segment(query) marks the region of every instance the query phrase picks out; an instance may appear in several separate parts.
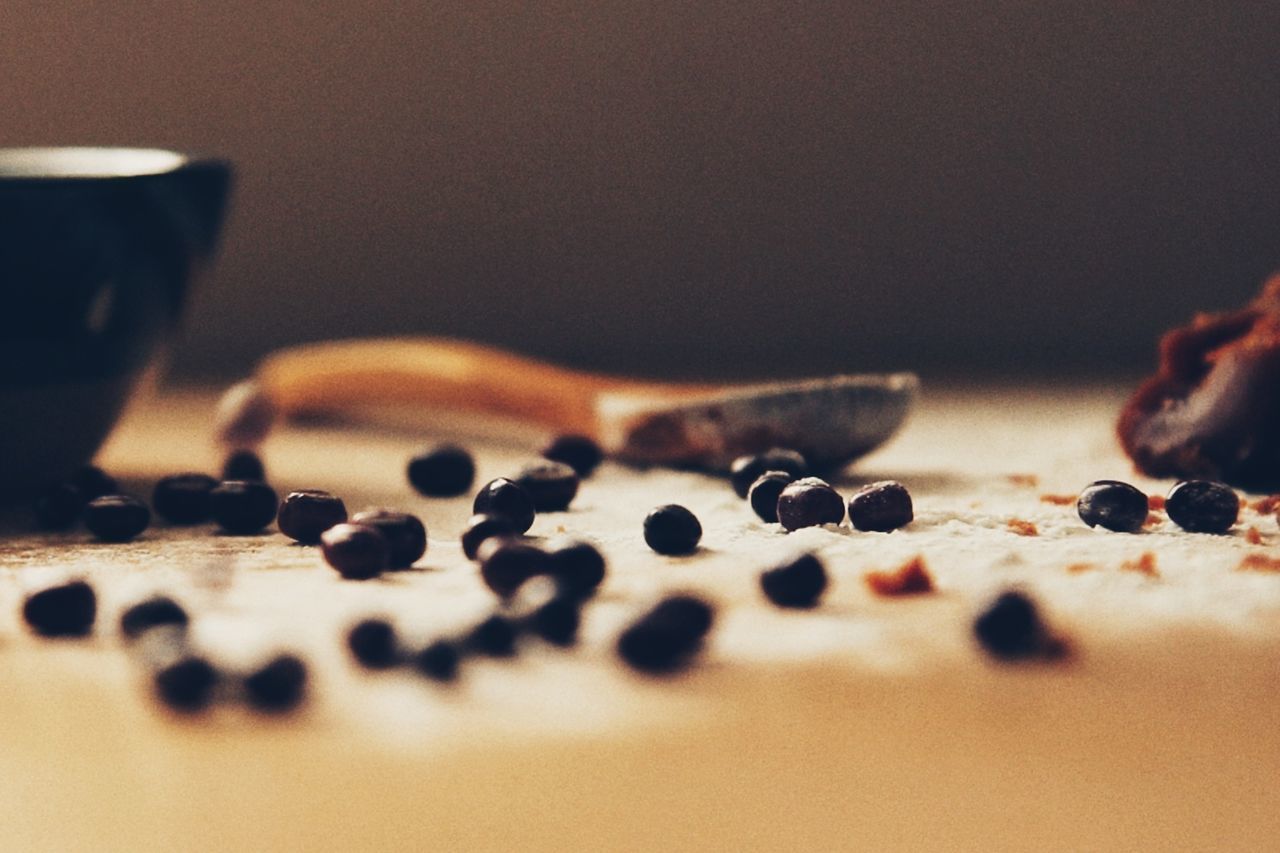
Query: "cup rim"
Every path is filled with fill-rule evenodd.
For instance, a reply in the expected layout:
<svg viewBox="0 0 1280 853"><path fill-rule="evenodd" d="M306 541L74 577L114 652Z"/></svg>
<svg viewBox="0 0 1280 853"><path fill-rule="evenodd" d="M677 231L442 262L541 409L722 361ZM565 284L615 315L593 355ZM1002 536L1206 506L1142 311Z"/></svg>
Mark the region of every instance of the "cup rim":
<svg viewBox="0 0 1280 853"><path fill-rule="evenodd" d="M0 147L0 183L27 182L68 182L125 179L168 174L199 163L220 162L164 148L111 146L31 146L27 147Z"/></svg>

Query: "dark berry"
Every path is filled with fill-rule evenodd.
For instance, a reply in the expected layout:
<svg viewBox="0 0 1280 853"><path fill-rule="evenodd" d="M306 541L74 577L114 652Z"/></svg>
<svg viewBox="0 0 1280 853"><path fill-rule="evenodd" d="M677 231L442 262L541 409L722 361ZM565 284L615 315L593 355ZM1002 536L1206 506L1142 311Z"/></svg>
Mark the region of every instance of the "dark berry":
<svg viewBox="0 0 1280 853"><path fill-rule="evenodd" d="M561 646L569 646L575 642L580 622L579 600L556 596L545 602L532 613L529 619L529 627L536 635L549 642Z"/></svg>
<svg viewBox="0 0 1280 853"><path fill-rule="evenodd" d="M521 486L506 478L498 478L486 484L477 494L473 504L473 513L505 517L515 528L517 533L525 533L531 527L535 517L535 508L531 497Z"/></svg>
<svg viewBox="0 0 1280 853"><path fill-rule="evenodd" d="M658 553L666 555L682 555L691 553L696 550L702 535L702 528L696 516L685 507L673 504L656 507L644 518L643 531L645 540L651 549Z"/></svg>
<svg viewBox="0 0 1280 853"><path fill-rule="evenodd" d="M1134 533L1141 529L1147 517L1149 507L1147 495L1130 484L1113 480L1100 480L1089 485L1081 493L1077 501L1077 511L1081 520L1091 527L1098 526L1117 532Z"/></svg>
<svg viewBox="0 0 1280 853"><path fill-rule="evenodd" d="M408 464L408 478L414 489L424 496L435 497L451 497L463 494L471 487L475 474L474 462L469 452L455 445L441 445L413 457Z"/></svg>
<svg viewBox="0 0 1280 853"><path fill-rule="evenodd" d="M307 668L304 662L296 656L285 654L273 658L244 679L245 696L250 706L258 710L272 713L288 711L298 705L304 697L307 678Z"/></svg>
<svg viewBox="0 0 1280 853"><path fill-rule="evenodd" d="M225 459L221 475L222 481L266 481L266 476L265 468L261 459L255 452L246 449L234 451Z"/></svg>
<svg viewBox="0 0 1280 853"><path fill-rule="evenodd" d="M809 472L808 464L802 455L792 450L777 448L759 454L753 454L740 457L731 464L730 477L734 490L739 497L746 498L753 483L766 472L777 471L788 473L795 479L807 476Z"/></svg>
<svg viewBox="0 0 1280 853"><path fill-rule="evenodd" d="M1003 592L974 622L974 631L979 642L989 653L998 658L1008 660L1030 657L1041 653L1045 646L1045 632L1035 603L1023 593L1015 591Z"/></svg>
<svg viewBox="0 0 1280 853"><path fill-rule="evenodd" d="M556 438L543 450L541 455L550 460L563 463L571 467L582 478L588 478L603 459L602 450L594 440L582 435L563 435Z"/></svg>
<svg viewBox="0 0 1280 853"><path fill-rule="evenodd" d="M529 578L546 573L549 567L547 554L531 543L517 538L491 538L479 550L481 576L487 586L498 595L504 598L511 597Z"/></svg>
<svg viewBox="0 0 1280 853"><path fill-rule="evenodd" d="M214 688L219 680L219 675L213 666L204 658L196 656L185 656L155 671L154 686L158 696L166 705L175 710L187 713L197 712L207 707L211 701Z"/></svg>
<svg viewBox="0 0 1280 853"><path fill-rule="evenodd" d="M414 666L424 675L437 681L449 681L456 677L459 660L459 650L455 644L446 640L436 640L428 645L417 654L414 659Z"/></svg>
<svg viewBox="0 0 1280 853"><path fill-rule="evenodd" d="M667 598L624 630L618 639L617 650L621 658L633 668L649 673L670 672L681 668L699 648L712 623L713 611L710 605L694 597L681 595Z"/></svg>
<svg viewBox="0 0 1280 853"><path fill-rule="evenodd" d="M281 503L276 520L280 532L300 543L309 545L318 543L322 533L335 525L346 521L348 516L345 505L340 498L322 490L297 490L289 493Z"/></svg>
<svg viewBox="0 0 1280 853"><path fill-rule="evenodd" d="M96 596L92 587L86 582L77 580L43 589L28 596L23 606L23 617L30 627L38 634L49 637L70 637L87 635L92 629L96 614Z"/></svg>
<svg viewBox="0 0 1280 853"><path fill-rule="evenodd" d="M185 627L189 620L188 614L176 601L166 596L156 596L140 602L130 607L123 612L120 623L122 634L129 640L135 639L152 628L163 626Z"/></svg>
<svg viewBox="0 0 1280 853"><path fill-rule="evenodd" d="M770 523L776 523L778 519L777 514L777 503L783 489L795 479L790 473L779 471L769 471L757 478L748 491L748 500L753 510L761 520Z"/></svg>
<svg viewBox="0 0 1280 853"><path fill-rule="evenodd" d="M389 558L389 547L386 539L378 529L367 525L350 523L340 523L326 530L321 536L321 547L324 558L343 578L355 580L366 580L377 576L387 569Z"/></svg>
<svg viewBox="0 0 1280 853"><path fill-rule="evenodd" d="M828 585L827 573L821 561L813 554L805 554L790 562L763 572L760 577L761 587L767 598L779 607L808 608L815 606Z"/></svg>
<svg viewBox="0 0 1280 853"><path fill-rule="evenodd" d="M561 595L577 599L585 599L593 596L606 574L605 558L596 547L586 542L571 540L563 540L551 543L547 552L549 563L549 573L555 580Z"/></svg>
<svg viewBox="0 0 1280 853"><path fill-rule="evenodd" d="M556 512L566 510L577 493L579 486L579 477L573 468L566 464L552 461L527 465L516 478L516 483L527 492L537 512Z"/></svg>
<svg viewBox="0 0 1280 853"><path fill-rule="evenodd" d="M839 494L823 480L811 477L797 480L787 485L780 494L777 507L778 520L786 530L791 531L806 527L840 523L844 519L845 505Z"/></svg>
<svg viewBox="0 0 1280 853"><path fill-rule="evenodd" d="M1236 493L1223 483L1201 480L1190 480L1176 484L1166 496L1165 510L1171 520L1187 531L1218 534L1227 532L1238 520L1240 501Z"/></svg>
<svg viewBox="0 0 1280 853"><path fill-rule="evenodd" d="M913 520L913 504L908 490L901 484L895 481L881 481L864 486L848 499L848 515L852 526L859 531L889 532L905 526Z"/></svg>
<svg viewBox="0 0 1280 853"><path fill-rule="evenodd" d="M224 481L210 492L210 510L214 521L227 533L242 535L258 533L275 519L278 503L277 493L263 481Z"/></svg>
<svg viewBox="0 0 1280 853"><path fill-rule="evenodd" d="M514 655L518 632L514 623L506 617L495 614L478 623L468 634L465 641L467 648L483 654L495 657L508 657Z"/></svg>
<svg viewBox="0 0 1280 853"><path fill-rule="evenodd" d="M91 500L85 507L83 514L84 523L93 535L100 540L108 542L123 542L133 539L143 532L150 522L151 513L145 503L133 497L124 495L105 495Z"/></svg>
<svg viewBox="0 0 1280 853"><path fill-rule="evenodd" d="M181 525L197 524L207 521L210 515L210 493L219 484L213 477L200 473L183 473L162 478L157 484L153 493L152 504L157 514L170 523Z"/></svg>
<svg viewBox="0 0 1280 853"><path fill-rule="evenodd" d="M386 509L375 509L361 512L352 517L352 522L367 525L378 529L387 540L389 551L389 569L401 569L410 567L425 554L427 547L427 531L420 518L407 513Z"/></svg>
<svg viewBox="0 0 1280 853"><path fill-rule="evenodd" d="M508 518L504 516L478 514L470 517L461 536L461 542L464 553L469 559L476 559L480 546L488 539L492 537L506 537L519 535L521 531L517 530L515 524Z"/></svg>
<svg viewBox="0 0 1280 853"><path fill-rule="evenodd" d="M357 624L348 632L347 639L348 648L359 663L370 669L382 669L390 667L397 662L399 657L397 637L393 626L384 619L366 619Z"/></svg>
<svg viewBox="0 0 1280 853"><path fill-rule="evenodd" d="M72 527L81 516L87 500L83 492L72 483L62 483L50 487L37 498L34 507L37 526L44 530L64 530Z"/></svg>
<svg viewBox="0 0 1280 853"><path fill-rule="evenodd" d="M74 473L69 482L76 487L88 501L101 496L116 494L120 491L116 480L101 469L92 465L86 465Z"/></svg>

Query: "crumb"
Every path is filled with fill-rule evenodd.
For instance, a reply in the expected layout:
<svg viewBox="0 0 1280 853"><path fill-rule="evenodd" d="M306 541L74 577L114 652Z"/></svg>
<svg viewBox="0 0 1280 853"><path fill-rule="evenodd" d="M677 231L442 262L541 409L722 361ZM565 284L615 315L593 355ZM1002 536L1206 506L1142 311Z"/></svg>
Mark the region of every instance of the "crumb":
<svg viewBox="0 0 1280 853"><path fill-rule="evenodd" d="M1164 511L1166 500L1164 496L1160 495L1148 495L1148 508L1152 511Z"/></svg>
<svg viewBox="0 0 1280 853"><path fill-rule="evenodd" d="M1153 552L1146 551L1137 559L1122 562L1120 568L1125 571L1132 571L1140 573L1150 577L1156 578L1160 577L1159 573L1156 567L1156 558Z"/></svg>
<svg viewBox="0 0 1280 853"><path fill-rule="evenodd" d="M1246 541L1254 545L1261 545L1263 542L1261 534L1256 527L1250 526L1245 532Z"/></svg>
<svg viewBox="0 0 1280 853"><path fill-rule="evenodd" d="M1085 562L1080 562L1067 565L1065 570L1069 573L1076 574L1097 569L1097 565L1095 563Z"/></svg>
<svg viewBox="0 0 1280 853"><path fill-rule="evenodd" d="M1249 505L1254 511L1260 514L1268 515L1273 513L1280 509L1280 494L1272 494L1256 501Z"/></svg>
<svg viewBox="0 0 1280 853"><path fill-rule="evenodd" d="M933 580L925 565L922 557L916 556L895 570L886 572L867 572L863 578L873 593L882 596L894 596L934 592Z"/></svg>
<svg viewBox="0 0 1280 853"><path fill-rule="evenodd" d="M1065 506L1077 504L1078 496L1061 494L1043 494L1038 498L1041 502L1054 505Z"/></svg>
<svg viewBox="0 0 1280 853"><path fill-rule="evenodd" d="M1006 475L1006 479L1012 484L1018 486L1035 487L1039 485L1039 480L1038 476L1033 474L1018 473Z"/></svg>
<svg viewBox="0 0 1280 853"><path fill-rule="evenodd" d="M1270 557L1265 554L1247 554L1240 562L1237 567L1237 570L1275 572L1280 572L1280 558Z"/></svg>
<svg viewBox="0 0 1280 853"><path fill-rule="evenodd" d="M1007 521L1007 526L1010 531L1022 536L1038 536L1039 532L1037 526L1032 522L1020 519L1011 519Z"/></svg>
<svg viewBox="0 0 1280 853"><path fill-rule="evenodd" d="M1161 521L1161 517L1155 514L1156 513L1149 512L1143 523L1142 527L1150 527L1160 523Z"/></svg>

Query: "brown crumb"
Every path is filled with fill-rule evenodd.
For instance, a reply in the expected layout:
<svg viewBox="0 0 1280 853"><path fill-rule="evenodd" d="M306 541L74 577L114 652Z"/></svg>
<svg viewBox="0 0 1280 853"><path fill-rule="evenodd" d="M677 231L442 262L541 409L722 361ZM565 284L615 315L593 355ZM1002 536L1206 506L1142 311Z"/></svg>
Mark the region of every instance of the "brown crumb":
<svg viewBox="0 0 1280 853"><path fill-rule="evenodd" d="M1143 523L1142 527L1151 527L1161 522L1161 517L1152 512L1149 512Z"/></svg>
<svg viewBox="0 0 1280 853"><path fill-rule="evenodd" d="M1148 508L1152 511L1165 511L1166 498L1163 495L1148 495Z"/></svg>
<svg viewBox="0 0 1280 853"><path fill-rule="evenodd" d="M1058 494L1043 494L1038 498L1041 502L1054 505L1065 506L1077 504L1078 497L1074 495Z"/></svg>
<svg viewBox="0 0 1280 853"><path fill-rule="evenodd" d="M1022 473L1011 474L1006 475L1006 479L1011 483L1018 486L1035 487L1039 485L1039 480L1038 475Z"/></svg>
<svg viewBox="0 0 1280 853"><path fill-rule="evenodd" d="M1081 573L1097 569L1097 565L1095 563L1085 562L1080 562L1076 563L1073 563L1066 566L1066 572L1074 574Z"/></svg>
<svg viewBox="0 0 1280 853"><path fill-rule="evenodd" d="M1261 545L1263 542L1261 534L1256 527L1250 526L1245 532L1246 541L1254 545Z"/></svg>
<svg viewBox="0 0 1280 853"><path fill-rule="evenodd" d="M1038 536L1039 532L1037 527L1033 522L1021 519L1009 519L1007 522L1008 529L1018 535L1025 536Z"/></svg>
<svg viewBox="0 0 1280 853"><path fill-rule="evenodd" d="M1274 494L1261 498L1249 505L1253 510L1260 514L1268 515L1273 513L1280 509L1280 494Z"/></svg>
<svg viewBox="0 0 1280 853"><path fill-rule="evenodd" d="M871 591L879 596L895 596L928 593L934 591L933 579L927 569L921 556L915 556L894 571L876 571L865 573L864 579Z"/></svg>
<svg viewBox="0 0 1280 853"><path fill-rule="evenodd" d="M1237 568L1239 570L1250 571L1280 572L1280 558L1272 557L1262 554L1247 554L1240 562Z"/></svg>
<svg viewBox="0 0 1280 853"><path fill-rule="evenodd" d="M1125 571L1134 571L1145 575L1149 577L1158 578L1160 575L1156 567L1156 558L1153 552L1146 551L1137 559L1122 562L1120 568Z"/></svg>

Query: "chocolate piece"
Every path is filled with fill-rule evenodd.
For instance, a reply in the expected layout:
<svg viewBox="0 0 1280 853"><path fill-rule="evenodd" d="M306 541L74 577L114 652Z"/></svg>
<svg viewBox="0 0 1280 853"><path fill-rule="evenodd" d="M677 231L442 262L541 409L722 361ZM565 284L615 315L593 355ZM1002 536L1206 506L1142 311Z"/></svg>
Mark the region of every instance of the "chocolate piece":
<svg viewBox="0 0 1280 853"><path fill-rule="evenodd" d="M1247 490L1264 491L1280 488L1280 274L1267 280L1260 295L1248 306L1235 312L1197 316L1191 325L1167 332L1160 341L1160 370L1139 387L1122 411L1116 428L1122 445L1139 469L1150 476L1216 479Z"/></svg>
<svg viewBox="0 0 1280 853"><path fill-rule="evenodd" d="M208 520L210 512L210 494L219 482L207 474L190 472L164 477L158 482L153 492L152 503L156 513L170 523L180 525L198 524Z"/></svg>
<svg viewBox="0 0 1280 853"><path fill-rule="evenodd" d="M542 452L542 456L550 460L567 464L582 478L589 477L603 459L603 453L599 445L589 437L578 435L563 435L554 439Z"/></svg>
<svg viewBox="0 0 1280 853"><path fill-rule="evenodd" d="M284 654L274 658L246 677L244 681L245 696L250 706L260 711L274 713L289 711L299 704L304 697L307 674L307 667L303 661L294 655Z"/></svg>
<svg viewBox="0 0 1280 853"><path fill-rule="evenodd" d="M669 555L682 555L691 553L697 549L702 533L700 522L692 512L680 505L671 504L656 507L644 518L643 531L645 540L651 549L660 554Z"/></svg>
<svg viewBox="0 0 1280 853"><path fill-rule="evenodd" d="M322 533L335 525L346 521L349 515L341 499L324 490L297 490L289 493L280 505L276 521L280 532L300 543L311 545L319 543Z"/></svg>
<svg viewBox="0 0 1280 853"><path fill-rule="evenodd" d="M827 483L819 478L809 477L789 483L780 494L777 506L778 520L786 530L792 531L805 527L841 523L845 515L845 504L840 495Z"/></svg>
<svg viewBox="0 0 1280 853"><path fill-rule="evenodd" d="M1227 532L1238 520L1240 500L1234 491L1221 483L1199 480L1191 480L1177 483L1166 497L1166 511L1170 519L1187 531L1219 534Z"/></svg>
<svg viewBox="0 0 1280 853"><path fill-rule="evenodd" d="M232 452L225 460L222 471L222 480L259 481L266 481L265 467L261 459L254 451L245 449Z"/></svg>
<svg viewBox="0 0 1280 853"><path fill-rule="evenodd" d="M121 617L121 631L126 639L133 640L152 628L163 626L171 626L179 628L185 628L189 620L187 613L176 601L166 596L156 596L140 602L125 610Z"/></svg>
<svg viewBox="0 0 1280 853"><path fill-rule="evenodd" d="M500 516L510 520L517 533L525 533L532 525L536 514L532 497L520 486L508 478L498 478L487 483L477 494L473 503L473 514Z"/></svg>
<svg viewBox="0 0 1280 853"><path fill-rule="evenodd" d="M468 559L476 560L479 549L484 542L493 537L503 537L518 536L520 533L511 519L505 516L497 515L477 514L470 517L460 538L463 550Z"/></svg>
<svg viewBox="0 0 1280 853"><path fill-rule="evenodd" d="M151 514L146 504L135 498L125 495L106 495L92 499L86 506L83 515L85 525L96 538L102 541L119 543L132 540L144 531L150 522Z"/></svg>
<svg viewBox="0 0 1280 853"><path fill-rule="evenodd" d="M382 533L388 542L389 552L389 568L394 570L409 568L426 553L427 545L427 531L421 520L414 515L389 509L374 509L357 513L351 518L351 522L375 527Z"/></svg>
<svg viewBox="0 0 1280 853"><path fill-rule="evenodd" d="M509 657L515 654L518 635L518 628L509 618L495 614L477 624L467 635L464 641L467 649L493 657Z"/></svg>
<svg viewBox="0 0 1280 853"><path fill-rule="evenodd" d="M628 627L619 636L616 648L620 657L634 669L650 674L670 673L681 669L701 647L703 639L711 627L714 617L713 607L700 599L686 595L677 595L666 598Z"/></svg>
<svg viewBox="0 0 1280 853"><path fill-rule="evenodd" d="M765 571L760 576L761 587L766 597L777 606L790 608L809 608L815 606L828 585L827 573L821 561L813 554L805 554L790 562Z"/></svg>
<svg viewBox="0 0 1280 853"><path fill-rule="evenodd" d="M320 543L324 559L345 579L366 580L377 576L388 568L389 548L386 538L377 528L368 525L343 522L335 525L321 534Z"/></svg>
<svg viewBox="0 0 1280 853"><path fill-rule="evenodd" d="M471 454L461 447L446 444L432 448L412 458L408 464L407 475L411 484L420 494L430 497L451 497L463 494L471 487L475 474L475 466Z"/></svg>
<svg viewBox="0 0 1280 853"><path fill-rule="evenodd" d="M275 519L278 503L277 493L268 485L260 481L224 481L210 492L210 510L212 518L227 533L241 535L258 533Z"/></svg>
<svg viewBox="0 0 1280 853"><path fill-rule="evenodd" d="M425 647L414 659L414 665L422 674L434 680L441 681L450 681L456 677L459 659L458 647L453 643L447 640L436 640Z"/></svg>
<svg viewBox="0 0 1280 853"><path fill-rule="evenodd" d="M395 628L385 619L366 619L357 624L347 634L347 645L354 658L367 669L385 669L395 664L398 659L398 646Z"/></svg>
<svg viewBox="0 0 1280 853"><path fill-rule="evenodd" d="M549 574L555 579L560 595L578 600L584 600L593 596L606 574L605 560L600 551L590 543L574 540L557 540L548 547Z"/></svg>
<svg viewBox="0 0 1280 853"><path fill-rule="evenodd" d="M859 531L889 532L905 526L913 520L913 503L908 490L898 481L880 481L860 488L848 501L848 515L852 526Z"/></svg>
<svg viewBox="0 0 1280 853"><path fill-rule="evenodd" d="M527 541L513 538L493 538L484 544L478 552L481 563L481 575L484 582L494 593L504 598L510 597L530 578L547 572L550 566L547 556L540 548Z"/></svg>
<svg viewBox="0 0 1280 853"><path fill-rule="evenodd" d="M561 597L553 597L537 608L527 621L529 630L546 641L559 646L569 646L575 643L580 623L579 600Z"/></svg>
<svg viewBox="0 0 1280 853"><path fill-rule="evenodd" d="M193 713L204 709L211 702L213 690L219 679L219 674L206 659L196 656L185 656L156 671L154 675L154 686L159 699L172 709L186 713Z"/></svg>
<svg viewBox="0 0 1280 853"><path fill-rule="evenodd" d="M537 512L554 512L566 510L577 493L579 486L579 477L575 470L567 464L548 460L526 466L516 478L516 483L528 493Z"/></svg>
<svg viewBox="0 0 1280 853"><path fill-rule="evenodd" d="M1078 515L1089 527L1099 526L1115 532L1134 533L1140 531L1147 517L1149 506L1148 496L1130 484L1113 480L1099 480L1086 487L1080 494L1076 503Z"/></svg>
<svg viewBox="0 0 1280 853"><path fill-rule="evenodd" d="M761 520L770 523L778 523L777 508L778 500L783 490L795 479L792 474L782 471L768 471L763 474L750 486L747 497L752 509Z"/></svg>
<svg viewBox="0 0 1280 853"><path fill-rule="evenodd" d="M809 473L808 463L801 454L793 450L778 448L774 448L763 453L742 456L734 460L730 469L730 479L735 492L742 498L747 498L751 486L766 472L779 471L790 474L792 479L804 477Z"/></svg>
<svg viewBox="0 0 1280 853"><path fill-rule="evenodd" d="M96 596L92 587L86 582L77 580L44 589L34 593L26 599L22 610L24 619L35 632L45 637L71 637L87 635L92 629L96 615Z"/></svg>

